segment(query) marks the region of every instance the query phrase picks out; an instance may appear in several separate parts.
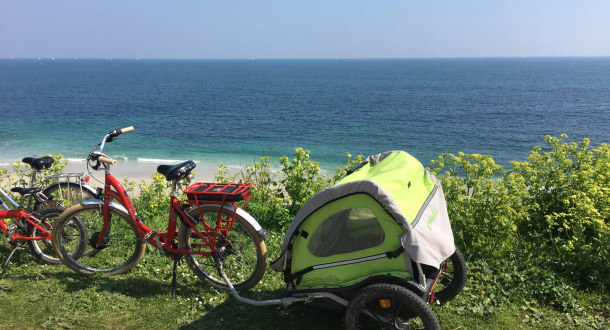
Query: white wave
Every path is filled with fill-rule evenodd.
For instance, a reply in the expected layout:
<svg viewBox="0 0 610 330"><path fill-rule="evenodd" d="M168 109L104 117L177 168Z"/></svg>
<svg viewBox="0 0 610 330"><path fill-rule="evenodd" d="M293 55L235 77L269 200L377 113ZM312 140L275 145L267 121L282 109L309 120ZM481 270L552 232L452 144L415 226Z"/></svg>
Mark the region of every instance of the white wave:
<svg viewBox="0 0 610 330"><path fill-rule="evenodd" d="M87 160L83 158L66 158L66 161L71 162L84 162Z"/></svg>
<svg viewBox="0 0 610 330"><path fill-rule="evenodd" d="M180 163L184 161L182 160L168 159L164 159L146 158L137 158L137 162L144 163L156 163L163 164Z"/></svg>

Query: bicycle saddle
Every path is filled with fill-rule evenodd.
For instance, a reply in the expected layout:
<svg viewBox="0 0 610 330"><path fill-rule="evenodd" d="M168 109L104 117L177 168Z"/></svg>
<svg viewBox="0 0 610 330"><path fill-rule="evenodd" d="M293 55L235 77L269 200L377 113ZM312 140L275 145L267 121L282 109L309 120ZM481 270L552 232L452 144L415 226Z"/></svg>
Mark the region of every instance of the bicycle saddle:
<svg viewBox="0 0 610 330"><path fill-rule="evenodd" d="M38 188L27 188L19 187L15 187L10 190L13 192L19 193L22 196L33 195L37 193L42 189Z"/></svg>
<svg viewBox="0 0 610 330"><path fill-rule="evenodd" d="M42 170L44 168L48 169L54 162L54 158L47 156L39 158L27 157L22 159L22 162L29 164L32 168L38 171Z"/></svg>
<svg viewBox="0 0 610 330"><path fill-rule="evenodd" d="M167 181L178 179L183 179L191 173L191 172L196 166L195 161L189 160L179 164L173 165L159 165L157 168L157 172L164 175Z"/></svg>

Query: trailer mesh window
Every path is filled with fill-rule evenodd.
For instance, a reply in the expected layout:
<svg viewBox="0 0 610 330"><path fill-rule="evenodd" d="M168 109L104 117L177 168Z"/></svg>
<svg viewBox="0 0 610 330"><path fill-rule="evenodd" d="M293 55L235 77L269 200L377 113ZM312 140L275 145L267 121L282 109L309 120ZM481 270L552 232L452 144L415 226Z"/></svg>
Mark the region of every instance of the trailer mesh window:
<svg viewBox="0 0 610 330"><path fill-rule="evenodd" d="M366 208L351 208L336 213L326 219L322 223L313 234L308 244L308 248L313 255L320 257L325 257L333 255L357 251L377 246L383 243L384 239L384 232L376 217L370 209Z"/></svg>

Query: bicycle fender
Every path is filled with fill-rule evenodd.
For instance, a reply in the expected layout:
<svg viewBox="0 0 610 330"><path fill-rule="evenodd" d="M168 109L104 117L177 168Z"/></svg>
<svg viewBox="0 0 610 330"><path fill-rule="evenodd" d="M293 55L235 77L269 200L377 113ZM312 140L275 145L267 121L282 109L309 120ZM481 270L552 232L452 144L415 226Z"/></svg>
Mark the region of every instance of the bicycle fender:
<svg viewBox="0 0 610 330"><path fill-rule="evenodd" d="M81 201L81 204L86 205L98 205L103 208L103 200L95 199L97 200L85 200ZM125 207L118 203L114 202L110 202L109 205L112 208L118 209L118 210L123 212L127 215L129 215L129 213Z"/></svg>
<svg viewBox="0 0 610 330"><path fill-rule="evenodd" d="M237 208L237 214L245 220L255 229L257 233L260 237L262 239L266 238L269 234L262 227L251 215L241 208ZM222 206L226 210L233 212L235 211L235 207L230 204L226 204ZM203 205L207 205L217 206L220 204L209 203Z"/></svg>
<svg viewBox="0 0 610 330"><path fill-rule="evenodd" d="M85 190L94 195L97 193L95 189L91 186L87 184L80 184L80 187L84 190ZM57 182L45 187L43 194L47 195L50 188L60 185L60 184L61 183Z"/></svg>

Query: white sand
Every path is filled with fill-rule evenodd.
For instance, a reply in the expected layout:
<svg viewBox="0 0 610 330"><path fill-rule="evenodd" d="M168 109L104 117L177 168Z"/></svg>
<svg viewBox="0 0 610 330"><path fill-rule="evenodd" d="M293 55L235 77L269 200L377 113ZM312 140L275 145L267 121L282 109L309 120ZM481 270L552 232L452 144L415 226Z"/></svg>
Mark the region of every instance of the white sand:
<svg viewBox="0 0 610 330"><path fill-rule="evenodd" d="M155 173L157 166L162 164L146 163L131 161L118 160L116 165L111 167L111 173L118 179L122 181L124 177L138 182L142 180L150 180ZM218 169L215 165L207 164L198 164L194 171L197 175L194 180L201 181L214 181L214 175ZM65 173L72 173L87 172L86 161L70 161L63 171ZM92 177L97 178L103 182L104 170L94 171L90 173Z"/></svg>
<svg viewBox="0 0 610 330"><path fill-rule="evenodd" d="M162 164L146 163L132 161L118 160L116 165L111 168L112 173L121 183L127 178L134 181L139 184L143 180L149 183L156 171L157 166ZM198 163L194 171L196 175L192 181L205 182L215 182L214 175L217 170L217 166L212 164L204 164ZM85 161L78 161L70 160L62 173L84 173L88 172L87 166ZM89 185L95 188L99 187L103 187L104 177L104 170L94 171L89 173L90 178ZM0 182L0 186L7 188L5 182ZM3 166L11 172L12 166ZM137 191L132 193L137 194Z"/></svg>

